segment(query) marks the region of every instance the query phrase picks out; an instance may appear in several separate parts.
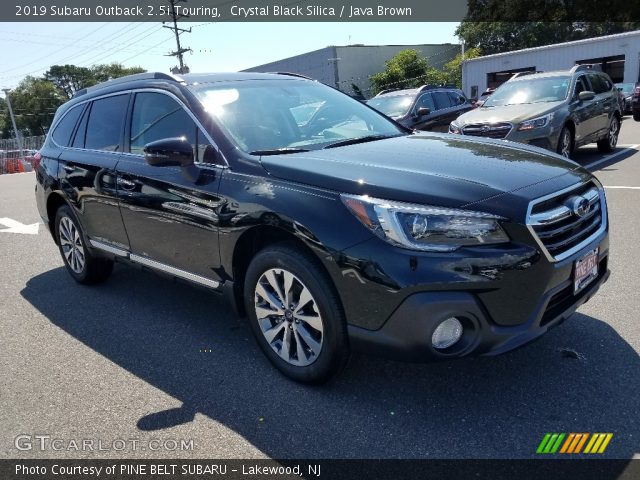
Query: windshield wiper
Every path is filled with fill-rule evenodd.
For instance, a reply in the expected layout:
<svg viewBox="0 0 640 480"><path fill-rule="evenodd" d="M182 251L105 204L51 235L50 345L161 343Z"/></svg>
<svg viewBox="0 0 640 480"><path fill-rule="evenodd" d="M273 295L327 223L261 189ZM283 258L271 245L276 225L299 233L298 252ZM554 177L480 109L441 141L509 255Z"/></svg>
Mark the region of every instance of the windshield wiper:
<svg viewBox="0 0 640 480"><path fill-rule="evenodd" d="M259 156L268 155L273 155L286 154L306 152L311 151L303 148L291 147L284 147L285 148L259 150L256 150L249 152L252 155L261 155Z"/></svg>
<svg viewBox="0 0 640 480"><path fill-rule="evenodd" d="M395 137L401 135L386 135L379 134L375 135L370 135L354 138L344 140L333 143L323 147L325 149L362 143L378 140Z"/></svg>

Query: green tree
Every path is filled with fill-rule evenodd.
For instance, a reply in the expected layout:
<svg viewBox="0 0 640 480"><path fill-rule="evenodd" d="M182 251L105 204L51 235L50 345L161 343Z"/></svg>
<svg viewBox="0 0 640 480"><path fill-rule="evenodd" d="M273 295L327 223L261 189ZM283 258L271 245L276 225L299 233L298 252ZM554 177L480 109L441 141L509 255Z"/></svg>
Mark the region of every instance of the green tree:
<svg viewBox="0 0 640 480"><path fill-rule="evenodd" d="M12 106L16 114L16 123L19 130L26 136L46 134L58 107L67 100L66 95L51 82L45 79L28 76L11 92L11 96Z"/></svg>
<svg viewBox="0 0 640 480"><path fill-rule="evenodd" d="M128 68L118 63L113 63L109 64L93 65L90 70L95 81L98 83L129 75L146 72L146 70L141 67L132 67Z"/></svg>
<svg viewBox="0 0 640 480"><path fill-rule="evenodd" d="M420 51L412 49L407 49L401 51L385 63L385 70L375 74L370 77L372 95L374 95L385 89L391 89L414 88L426 84L441 84L444 80L444 73L429 65L427 59L422 56Z"/></svg>
<svg viewBox="0 0 640 480"><path fill-rule="evenodd" d="M443 71L445 79L444 83L457 86L458 88L462 88L462 66L463 58L461 53L444 65ZM465 51L464 60L467 60L481 56L481 49L474 47Z"/></svg>
<svg viewBox="0 0 640 480"><path fill-rule="evenodd" d="M0 98L0 138L6 138L8 135L8 111L4 98Z"/></svg>
<svg viewBox="0 0 640 480"><path fill-rule="evenodd" d="M622 0L610 0L604 9L602 4L594 0L583 0L579 2L567 0L546 0L542 3L538 0L469 0L467 14L456 30L456 34L465 40L468 47L481 47L483 54L492 54L617 33L639 29L640 22L631 20L638 20L640 13L640 4L626 2ZM596 22L586 21L596 18L601 21Z"/></svg>
<svg viewBox="0 0 640 480"><path fill-rule="evenodd" d="M66 94L67 98L71 98L76 91L96 84L97 82L92 72L89 68L75 66L75 65L54 65L44 74L44 78L52 83L58 88Z"/></svg>

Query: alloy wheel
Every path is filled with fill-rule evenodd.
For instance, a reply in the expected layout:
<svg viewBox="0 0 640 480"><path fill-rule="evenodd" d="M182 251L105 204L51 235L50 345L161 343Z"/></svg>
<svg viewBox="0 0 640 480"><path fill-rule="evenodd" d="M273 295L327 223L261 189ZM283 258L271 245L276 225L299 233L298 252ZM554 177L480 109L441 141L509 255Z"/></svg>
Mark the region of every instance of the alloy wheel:
<svg viewBox="0 0 640 480"><path fill-rule="evenodd" d="M264 272L260 277L255 287L254 302L256 317L263 335L269 345L283 360L292 365L301 367L310 365L317 359L321 352L323 343L324 325L316 301L307 287L301 280L287 270L278 268L273 268Z"/></svg>
<svg viewBox="0 0 640 480"><path fill-rule="evenodd" d="M570 158L571 150L571 134L570 130L565 128L565 129L562 135L560 153L564 158Z"/></svg>
<svg viewBox="0 0 640 480"><path fill-rule="evenodd" d="M85 252L80 235L79 231L73 222L69 217L65 216L61 218L59 225L59 237L60 243L66 262L73 272L79 274L83 271L85 264Z"/></svg>
<svg viewBox="0 0 640 480"><path fill-rule="evenodd" d="M609 145L612 150L615 149L617 143L619 131L618 121L616 117L614 117L611 122L609 130Z"/></svg>

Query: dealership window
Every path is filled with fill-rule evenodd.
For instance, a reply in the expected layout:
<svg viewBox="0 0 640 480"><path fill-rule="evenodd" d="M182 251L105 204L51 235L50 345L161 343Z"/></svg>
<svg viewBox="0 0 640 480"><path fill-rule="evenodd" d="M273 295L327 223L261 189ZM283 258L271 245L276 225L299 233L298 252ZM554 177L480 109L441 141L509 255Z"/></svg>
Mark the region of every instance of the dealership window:
<svg viewBox="0 0 640 480"><path fill-rule="evenodd" d="M512 77L515 73L528 72L536 73L536 67L534 66L528 67L508 70L496 72L487 73L487 88L491 88L495 89L504 83Z"/></svg>

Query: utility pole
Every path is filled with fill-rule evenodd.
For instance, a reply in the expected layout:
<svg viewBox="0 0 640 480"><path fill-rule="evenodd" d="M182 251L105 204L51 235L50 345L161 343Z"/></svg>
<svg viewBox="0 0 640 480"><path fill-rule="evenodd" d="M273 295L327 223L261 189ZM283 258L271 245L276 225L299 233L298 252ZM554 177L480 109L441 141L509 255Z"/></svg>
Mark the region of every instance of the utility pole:
<svg viewBox="0 0 640 480"><path fill-rule="evenodd" d="M168 28L174 32L176 40L177 48L176 50L166 55L167 56L174 56L178 58L179 63L179 67L174 67L171 69L172 73L177 73L184 74L189 73L189 67L184 63L183 54L192 51L190 48L182 48L180 42L180 34L186 32L191 34L191 27L187 30L178 27L178 20L189 15L178 14L176 10L176 5L179 3L186 3L186 0L169 0L171 7L171 13L173 26L163 25L164 28Z"/></svg>
<svg viewBox="0 0 640 480"><path fill-rule="evenodd" d="M10 93L10 89L2 89L5 94L6 101L8 108L13 127L14 132L18 146L19 155L22 162L23 156L23 149L21 136L17 128L14 113L13 113L11 101L9 93Z"/></svg>

